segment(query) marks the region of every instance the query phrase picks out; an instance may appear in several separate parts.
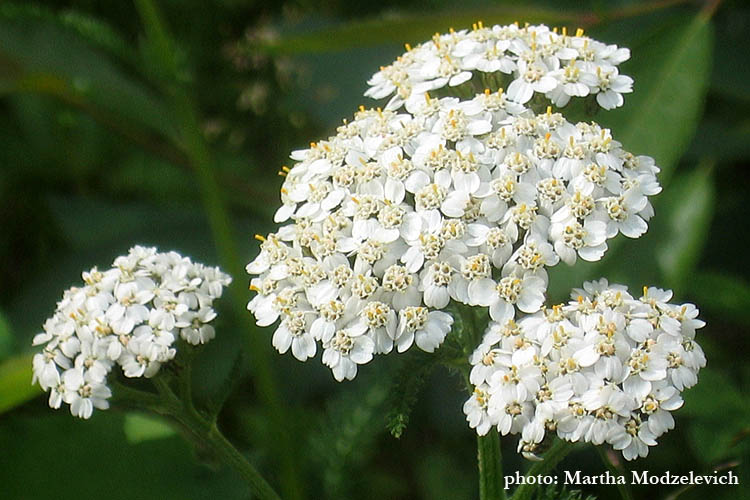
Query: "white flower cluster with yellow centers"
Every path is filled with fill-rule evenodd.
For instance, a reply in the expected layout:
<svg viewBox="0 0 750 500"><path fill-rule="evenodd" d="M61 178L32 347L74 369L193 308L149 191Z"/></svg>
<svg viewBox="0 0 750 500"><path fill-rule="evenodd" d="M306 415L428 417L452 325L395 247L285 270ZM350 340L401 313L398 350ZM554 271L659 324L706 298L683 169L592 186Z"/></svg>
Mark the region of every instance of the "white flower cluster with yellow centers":
<svg viewBox="0 0 750 500"><path fill-rule="evenodd" d="M371 86L364 95L377 99L392 96L385 109L394 110L406 105L407 109L427 93L448 87L455 87L474 79L482 89L491 81L499 87L507 83L508 99L519 104L528 103L535 94L543 95L558 107L565 106L571 98L595 95L597 103L604 109L612 109L623 105L622 94L632 92L633 79L618 73L618 65L630 57L629 49L601 43L584 35L580 29L573 35L568 35L566 28L559 32L544 25L528 25L522 28L517 25L485 27L479 22L473 29L434 35L432 39L413 48L407 46L407 51L389 66L382 67L367 83Z"/></svg>
<svg viewBox="0 0 750 500"><path fill-rule="evenodd" d="M653 211L647 197L661 191L655 175L659 170L650 157L636 157L624 151L607 130L595 124L570 124L558 113L535 114L505 100L504 94L485 92L469 100L424 97L409 113L362 109L333 136L291 156L298 163L280 173L286 177L281 191L283 204L276 213L275 222L287 224L261 240L261 253L246 267L257 295L247 305L261 327L280 321L272 343L282 354L290 350L299 361L314 357L321 343L324 363L332 369L336 380L353 379L358 366L395 347L401 353L414 344L429 353L442 343L454 320L441 310L451 302L487 307L494 321L513 319L519 310L531 314L541 309L547 285L547 267L562 261L572 265L578 257L591 261L599 260L607 249L606 240L622 233L630 237L641 236Z"/></svg>
<svg viewBox="0 0 750 500"><path fill-rule="evenodd" d="M697 383L697 372L707 363L702 350L694 340L696 330L704 326L693 304L674 305L669 303L673 292L645 287L642 298L634 300L625 287L601 281L584 284L583 290L573 290L571 302L529 315L518 321L511 319L490 324L481 343L471 357L472 368L470 379L476 389L463 407L470 426L483 436L495 425L501 434L521 434L518 450L531 459L543 448L542 442L551 434L572 442L608 443L628 460L646 456L658 437L675 426L671 412L682 406L681 391Z"/></svg>
<svg viewBox="0 0 750 500"><path fill-rule="evenodd" d="M212 302L221 296L223 288L231 282L231 278L217 268L204 266L174 252L158 253L156 249L136 246L127 255L116 258L111 269L100 271L96 268L82 274L84 286L66 289L54 315L43 324L44 332L35 336L32 344L45 346L33 358L33 383L38 382L42 389L50 392L49 405L57 409L65 401L75 417L90 418L94 407L106 410L111 391L107 384L107 376L115 365L119 365L126 377L153 377L163 364L174 358L176 351L174 344L178 337L193 345L204 344L216 336L211 322L216 316Z"/></svg>

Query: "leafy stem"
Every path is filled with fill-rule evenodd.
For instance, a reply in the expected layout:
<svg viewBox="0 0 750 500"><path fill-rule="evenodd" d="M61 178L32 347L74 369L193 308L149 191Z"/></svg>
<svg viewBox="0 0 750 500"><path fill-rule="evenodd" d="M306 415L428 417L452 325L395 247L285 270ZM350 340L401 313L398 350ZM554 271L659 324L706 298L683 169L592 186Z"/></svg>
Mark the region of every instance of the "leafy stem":
<svg viewBox="0 0 750 500"><path fill-rule="evenodd" d="M196 409L192 401L191 390L188 373L183 373L179 380L180 396L175 393L170 384L168 378L162 375L153 378L152 381L158 392L158 396L140 391L127 392L126 396L130 399L141 398L147 408L169 418L178 425L185 435L198 448L208 450L213 456L232 468L245 480L255 497L264 500L280 500L279 496L255 468L227 439L218 428L214 420L202 416ZM122 387L118 387L118 392L123 392Z"/></svg>

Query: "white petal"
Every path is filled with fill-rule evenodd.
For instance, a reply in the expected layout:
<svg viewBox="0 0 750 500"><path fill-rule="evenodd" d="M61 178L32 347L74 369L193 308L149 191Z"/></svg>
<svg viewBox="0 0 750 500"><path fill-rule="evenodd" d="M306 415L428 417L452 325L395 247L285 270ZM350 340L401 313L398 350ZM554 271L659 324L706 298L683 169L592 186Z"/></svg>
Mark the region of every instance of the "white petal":
<svg viewBox="0 0 750 500"><path fill-rule="evenodd" d="M471 281L468 286L468 294L469 300L471 305L489 306L497 295L496 290L496 284L491 278L483 278L481 279Z"/></svg>

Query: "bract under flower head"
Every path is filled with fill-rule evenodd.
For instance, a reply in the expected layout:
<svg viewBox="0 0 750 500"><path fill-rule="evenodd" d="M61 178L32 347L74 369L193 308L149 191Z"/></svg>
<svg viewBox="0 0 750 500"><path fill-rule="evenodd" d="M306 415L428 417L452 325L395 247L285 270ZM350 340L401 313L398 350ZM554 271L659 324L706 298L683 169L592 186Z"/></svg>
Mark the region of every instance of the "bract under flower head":
<svg viewBox="0 0 750 500"><path fill-rule="evenodd" d="M372 355L405 350L414 345L430 352L442 342L452 325L452 317L436 313L451 301L487 308L496 322L514 318L517 310L532 314L542 306L547 285L546 268L562 261L572 265L578 257L590 261L599 260L607 249L606 240L621 233L633 238L643 233L652 210L647 197L660 192L653 159L627 154L606 130L593 123L573 125L552 111L539 115L507 102L502 93L485 92L467 101L425 98L408 113L363 109L334 136L291 155L297 164L283 170L282 204L274 220L285 225L262 240L260 254L246 267L257 295L247 305L261 327L280 321L272 343L282 353L291 349L294 356L303 361L315 355L320 344L324 350L323 359L338 380L354 378L358 365L371 361Z"/></svg>
<svg viewBox="0 0 750 500"><path fill-rule="evenodd" d="M215 336L210 322L216 317L212 302L221 296L223 288L231 282L231 278L217 268L206 267L174 252L158 253L156 249L135 246L126 255L116 258L111 269L102 272L96 268L82 274L84 285L65 290L53 316L44 323L44 332L35 336L33 344L44 349L33 357L33 383L39 383L42 389L50 392L49 405L58 409L63 402L69 404L72 415L88 419L95 408L108 409L111 391L107 384L107 376L115 365L119 365L126 377L153 377L162 365L175 357L176 351L174 345L178 337L193 345L206 343Z"/></svg>
<svg viewBox="0 0 750 500"><path fill-rule="evenodd" d="M667 302L672 292L646 288L642 297L635 299L621 285L609 285L606 280L584 284L584 289L573 291L571 302L524 317L517 323L513 320L491 323L471 359L472 369L470 378L476 389L464 406L469 424L482 436L494 425L503 434L521 434L518 450L531 459L543 450L544 437L555 435L569 441L584 441L598 444L608 443L628 460L646 456L658 437L675 426L670 412L682 407L681 391L697 383L697 372L707 363L702 350L694 340L695 330L706 324L697 318L698 311L693 304L674 305Z"/></svg>
<svg viewBox="0 0 750 500"><path fill-rule="evenodd" d="M632 92L633 79L619 74L618 65L631 57L629 49L601 43L584 35L580 29L570 36L565 29L559 31L540 24L521 27L517 25L485 27L479 22L470 30L452 31L446 34L436 34L431 40L411 48L390 65L381 68L367 83L371 86L364 95L377 99L391 97L385 109L394 110L419 100L427 93L461 85L471 80L496 82L498 87L507 86L509 100L521 104L529 102L536 93L542 95L558 107L565 106L571 98L595 95L597 103L604 109L612 109L623 105L622 94Z"/></svg>

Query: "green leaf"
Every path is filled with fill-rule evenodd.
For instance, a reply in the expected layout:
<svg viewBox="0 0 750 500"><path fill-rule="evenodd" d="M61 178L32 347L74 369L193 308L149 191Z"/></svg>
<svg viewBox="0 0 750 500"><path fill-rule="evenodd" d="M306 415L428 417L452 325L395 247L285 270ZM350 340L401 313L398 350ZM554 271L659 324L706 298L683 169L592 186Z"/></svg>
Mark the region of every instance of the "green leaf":
<svg viewBox="0 0 750 500"><path fill-rule="evenodd" d="M747 416L750 412L750 406L747 401L747 395L740 391L731 379L716 369L708 368L700 372L698 384L684 393L685 404L676 414L678 419L685 416L692 417L689 430L692 445L698 457L705 463L712 463L725 458L739 455L750 450L750 425L748 425Z"/></svg>
<svg viewBox="0 0 750 500"><path fill-rule="evenodd" d="M105 125L138 142L152 145L154 140L151 135L156 134L176 141L177 135L170 113L156 94L143 83L125 72L103 52L92 47L85 38L54 20L46 17L36 19L23 16L0 16L0 66L3 70L0 74L0 93L23 92L52 96L76 108L83 110Z"/></svg>
<svg viewBox="0 0 750 500"><path fill-rule="evenodd" d="M750 451L750 428L740 428L734 425L728 427L723 422L702 420L696 422L689 427L688 432L692 446L696 450L696 454L705 464L711 464L732 457L742 456Z"/></svg>
<svg viewBox="0 0 750 500"><path fill-rule="evenodd" d="M655 250L655 256L664 277L679 294L691 278L706 242L714 208L715 195L716 191L712 174L713 163L705 163L688 175L678 177L664 195L665 199L660 204L666 213L666 231L662 232L659 246Z"/></svg>
<svg viewBox="0 0 750 500"><path fill-rule="evenodd" d="M135 444L151 440L161 439L173 436L176 433L173 427L166 422L162 417L133 412L124 415L123 429L127 440L130 444Z"/></svg>
<svg viewBox="0 0 750 500"><path fill-rule="evenodd" d="M423 451L425 452L415 460L416 465L418 493L422 493L417 498L439 499L444 498L476 498L475 479L471 473L461 466L460 459L449 447L433 445ZM451 492L447 496L446 492Z"/></svg>
<svg viewBox="0 0 750 500"><path fill-rule="evenodd" d="M7 2L0 6L0 18L11 20L27 20L42 22L54 23L76 33L92 45L105 50L121 59L136 64L137 53L129 45L121 35L108 24L99 19L82 12L70 9L62 10L58 12L39 4L20 4L13 2Z"/></svg>
<svg viewBox="0 0 750 500"><path fill-rule="evenodd" d="M692 275L689 281L689 294L695 298L701 309L710 312L714 315L734 320L740 325L744 325L747 320L747 313L750 309L750 284L738 277L716 272L697 272Z"/></svg>
<svg viewBox="0 0 750 500"><path fill-rule="evenodd" d="M743 8L723 8L725 20L717 24L716 59L712 76L711 91L727 99L746 103L750 102L750 67L747 63L747 55L750 50L750 39L745 28L750 22L750 11L745 4Z"/></svg>
<svg viewBox="0 0 750 500"><path fill-rule="evenodd" d="M316 464L317 474L322 480L325 493L322 498L355 498L356 485L364 469L375 452L377 439L384 429L378 424L384 416L383 406L388 396L388 384L378 378L357 391L342 391L329 403L317 429L308 434L308 450L312 461Z"/></svg>
<svg viewBox="0 0 750 500"><path fill-rule="evenodd" d="M718 110L714 110L713 118L703 119L696 135L701 139L693 142L687 153L687 157L696 161L707 156L714 158L720 163L741 162L750 156L750 143L748 139L750 135L750 119L741 119L736 122L732 122L730 117ZM737 107L738 112L745 113L742 107Z"/></svg>
<svg viewBox="0 0 750 500"><path fill-rule="evenodd" d="M475 9L466 8L455 11L398 13L357 22L350 22L310 33L295 34L263 42L257 48L276 53L292 54L326 52L331 52L388 43L400 45L406 42L416 44L428 39L435 33L447 32L452 27L459 29L467 28L480 19L485 25L504 24L527 20L550 24L578 23L585 15L536 7L505 5L503 6Z"/></svg>
<svg viewBox="0 0 750 500"><path fill-rule="evenodd" d="M12 409L32 399L42 392L37 384L31 385L32 373L32 363L33 353L26 353L6 360L0 364L0 414Z"/></svg>
<svg viewBox="0 0 750 500"><path fill-rule="evenodd" d="M13 338L10 326L4 314L0 311L0 360L4 359L11 351L13 342Z"/></svg>
<svg viewBox="0 0 750 500"><path fill-rule="evenodd" d="M665 184L694 134L702 111L711 70L713 35L709 19L702 13L690 20L679 22L676 26L662 30L645 40L634 52L632 60L623 71L635 79L634 92L626 97L625 105L621 109L597 115L598 121L612 129L614 138L622 143L625 148L635 154L645 154L653 157L662 169L660 181Z"/></svg>
<svg viewBox="0 0 750 500"><path fill-rule="evenodd" d="M234 356L234 361L228 373L223 382L218 388L214 390L208 398L206 403L208 414L215 420L221 411L228 397L229 397L244 373L245 369L247 365L241 351Z"/></svg>

